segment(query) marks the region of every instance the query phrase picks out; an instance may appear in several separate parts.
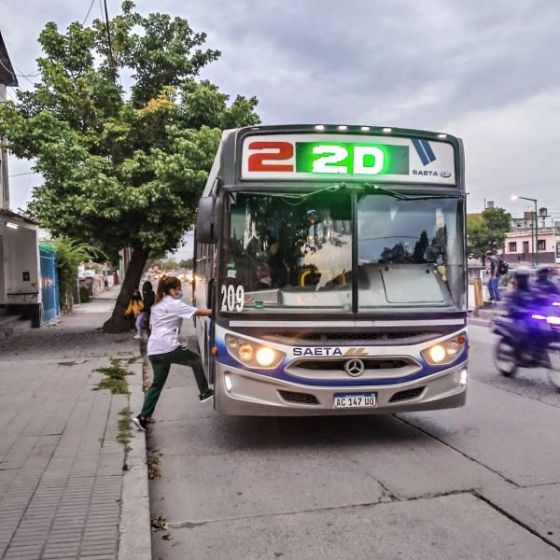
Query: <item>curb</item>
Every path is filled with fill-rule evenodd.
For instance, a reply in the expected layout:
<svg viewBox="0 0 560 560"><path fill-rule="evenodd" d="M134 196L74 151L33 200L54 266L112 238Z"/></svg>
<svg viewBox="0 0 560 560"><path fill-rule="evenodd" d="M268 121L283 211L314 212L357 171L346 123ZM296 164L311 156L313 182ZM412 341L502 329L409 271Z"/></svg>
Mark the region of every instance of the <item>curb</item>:
<svg viewBox="0 0 560 560"><path fill-rule="evenodd" d="M127 457L126 464L128 468L123 474L122 503L119 530L119 541L118 560L152 560L150 508L148 481L148 472L146 458L146 434L133 428L131 432L130 450ZM141 408L144 396L143 391L143 361L130 365L133 375L128 378L130 392L129 407L133 414Z"/></svg>

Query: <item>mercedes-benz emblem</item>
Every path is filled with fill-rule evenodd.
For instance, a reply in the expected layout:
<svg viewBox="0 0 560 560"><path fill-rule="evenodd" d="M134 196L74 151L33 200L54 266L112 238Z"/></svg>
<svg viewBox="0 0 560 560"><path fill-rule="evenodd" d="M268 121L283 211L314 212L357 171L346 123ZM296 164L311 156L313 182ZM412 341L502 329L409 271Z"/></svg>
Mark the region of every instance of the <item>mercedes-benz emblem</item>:
<svg viewBox="0 0 560 560"><path fill-rule="evenodd" d="M344 364L344 368L347 374L353 377L357 377L361 375L364 371L365 367L364 362L360 359L353 358L349 360Z"/></svg>

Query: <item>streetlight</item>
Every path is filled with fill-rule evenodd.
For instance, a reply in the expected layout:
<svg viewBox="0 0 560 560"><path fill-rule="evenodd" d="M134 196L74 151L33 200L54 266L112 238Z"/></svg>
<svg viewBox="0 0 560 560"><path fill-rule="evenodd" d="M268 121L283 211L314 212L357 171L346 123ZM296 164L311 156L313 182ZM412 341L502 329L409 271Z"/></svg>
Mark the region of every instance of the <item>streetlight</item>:
<svg viewBox="0 0 560 560"><path fill-rule="evenodd" d="M539 259L538 236L538 224L537 203L537 199L533 198L514 195L510 198L514 201L519 199L533 202L535 209L534 213L535 235L535 242L533 245L533 258L534 264L539 265Z"/></svg>

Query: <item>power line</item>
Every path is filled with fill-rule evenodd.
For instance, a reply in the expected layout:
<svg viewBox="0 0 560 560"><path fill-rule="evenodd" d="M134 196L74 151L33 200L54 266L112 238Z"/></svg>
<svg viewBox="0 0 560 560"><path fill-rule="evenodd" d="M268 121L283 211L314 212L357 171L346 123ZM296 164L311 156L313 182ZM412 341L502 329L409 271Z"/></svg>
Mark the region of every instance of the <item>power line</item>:
<svg viewBox="0 0 560 560"><path fill-rule="evenodd" d="M17 177L21 176L32 175L36 174L36 172L25 172L21 173L13 174L9 175L9 178Z"/></svg>
<svg viewBox="0 0 560 560"><path fill-rule="evenodd" d="M28 77L28 75L24 74L21 70L12 63L14 67L17 72L21 72L16 76L22 77L28 81L34 88L35 86L35 85ZM29 75L32 76L37 76L39 75L38 73L34 75Z"/></svg>
<svg viewBox="0 0 560 560"><path fill-rule="evenodd" d="M89 8L83 21L82 22L82 27L84 26L87 20L88 19L92 9L95 2L95 0L92 0L90 4Z"/></svg>
<svg viewBox="0 0 560 560"><path fill-rule="evenodd" d="M32 86L36 85L28 78L34 78L40 76L40 72L38 72L33 74L29 74L25 73L20 69L12 62L12 66L16 71L18 73L14 74L18 77L26 79ZM85 16L82 22L83 27L90 15L96 0L91 0L89 7ZM14 73L8 68L6 66L0 58L0 64L5 70L13 75ZM111 53L111 59L112 57L112 51Z"/></svg>
<svg viewBox="0 0 560 560"><path fill-rule="evenodd" d="M106 29L108 42L109 55L113 72L113 79L116 83L116 68L112 49L112 45L110 29L108 13L107 4L107 0L103 0Z"/></svg>

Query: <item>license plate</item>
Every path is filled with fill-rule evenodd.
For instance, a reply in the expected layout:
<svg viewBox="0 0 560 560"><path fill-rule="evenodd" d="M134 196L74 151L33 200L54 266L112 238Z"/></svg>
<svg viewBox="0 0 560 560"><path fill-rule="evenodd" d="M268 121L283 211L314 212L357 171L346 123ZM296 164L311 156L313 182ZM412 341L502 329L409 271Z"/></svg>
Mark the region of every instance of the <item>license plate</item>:
<svg viewBox="0 0 560 560"><path fill-rule="evenodd" d="M367 393L335 393L334 395L333 408L367 408L376 406L376 393L369 392Z"/></svg>

